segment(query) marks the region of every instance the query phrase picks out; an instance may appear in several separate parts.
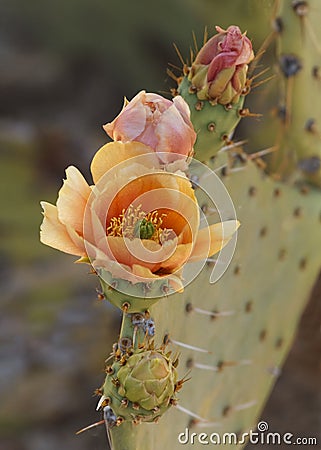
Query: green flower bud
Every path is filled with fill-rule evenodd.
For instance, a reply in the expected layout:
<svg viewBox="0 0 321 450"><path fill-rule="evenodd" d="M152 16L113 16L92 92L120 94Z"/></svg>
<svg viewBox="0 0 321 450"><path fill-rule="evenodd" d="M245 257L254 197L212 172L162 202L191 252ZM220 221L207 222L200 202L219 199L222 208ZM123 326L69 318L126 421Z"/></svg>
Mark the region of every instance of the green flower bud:
<svg viewBox="0 0 321 450"><path fill-rule="evenodd" d="M129 357L126 364L119 369L117 376L119 383L118 392L122 397L126 397L130 401L149 411L155 408L167 407L171 398L175 392L175 384L177 380L177 372L170 359L158 351L154 350L144 351L145 352L136 353Z"/></svg>
<svg viewBox="0 0 321 450"><path fill-rule="evenodd" d="M177 380L177 369L178 361L177 357L172 360L169 353L167 355L160 349L155 349L152 345L148 347L136 350L121 353L116 351L114 363L106 368L107 375L102 390L102 396L98 405L98 409L104 406L106 400L117 417L121 417L122 421L131 422L137 424L141 422L157 422L159 419L177 400L175 395L180 389L185 380Z"/></svg>

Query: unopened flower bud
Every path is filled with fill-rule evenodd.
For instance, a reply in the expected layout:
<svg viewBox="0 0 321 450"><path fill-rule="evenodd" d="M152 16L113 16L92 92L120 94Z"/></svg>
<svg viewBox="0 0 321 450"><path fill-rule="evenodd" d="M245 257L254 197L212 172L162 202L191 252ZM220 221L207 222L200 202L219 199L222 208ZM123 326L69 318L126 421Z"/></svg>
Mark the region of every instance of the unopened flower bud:
<svg viewBox="0 0 321 450"><path fill-rule="evenodd" d="M196 134L190 119L190 111L188 106L182 97L178 96L171 101L157 94L141 91L129 102L125 102L124 107L118 116L111 123L107 123L103 128L112 139L123 142L134 141L140 142L152 148L157 154L162 163L171 163L177 160L180 154L184 160L193 153L193 148L196 138Z"/></svg>
<svg viewBox="0 0 321 450"><path fill-rule="evenodd" d="M150 350L143 352L134 354L128 359L126 365L120 368L117 375L120 385L118 389L118 393L132 402L136 403L141 407L147 410L151 410L155 408L168 406L170 399L174 394L175 390L175 384L177 380L177 372L170 359L161 353L155 350Z"/></svg>
<svg viewBox="0 0 321 450"><path fill-rule="evenodd" d="M251 41L243 34L237 26L231 26L226 30L216 26L218 33L205 43L193 62L189 78L193 86L197 91L197 95L200 100L210 100L224 105L237 102L246 85L246 76L248 68L248 64L254 57Z"/></svg>

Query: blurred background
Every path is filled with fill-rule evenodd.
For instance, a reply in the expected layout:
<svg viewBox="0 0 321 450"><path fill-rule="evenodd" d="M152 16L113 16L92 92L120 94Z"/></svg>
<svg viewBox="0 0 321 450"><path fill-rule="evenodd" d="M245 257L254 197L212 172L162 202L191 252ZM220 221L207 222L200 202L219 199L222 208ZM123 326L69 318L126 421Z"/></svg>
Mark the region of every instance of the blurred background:
<svg viewBox="0 0 321 450"><path fill-rule="evenodd" d="M39 226L42 220L39 200L55 202L67 165L75 164L90 182L89 163L96 150L108 140L100 125L112 120L121 109L124 95L129 99L142 89L167 95L174 84L166 72L169 63L182 66L172 46L175 42L185 59L189 55L193 31L201 44L205 25L213 35L215 25L226 26L237 23L253 39L256 50L270 30L272 0L237 2L231 0L164 0L160 2L120 0L0 0L0 175L1 189L0 230L1 235L0 252L1 305L0 328L0 448L8 450L106 449L104 426L75 437L75 431L100 419L95 410L97 398L93 396L93 390L101 385L104 377L104 362L117 335L119 316L113 307L97 299L98 282L85 265L73 265L74 258L39 244ZM320 427L321 400L320 387L320 308L321 286L319 281L302 321L296 341L262 417L268 421L272 431L294 431L298 436L316 436ZM257 2L266 24L256 24ZM241 132L248 135L251 122L244 122Z"/></svg>

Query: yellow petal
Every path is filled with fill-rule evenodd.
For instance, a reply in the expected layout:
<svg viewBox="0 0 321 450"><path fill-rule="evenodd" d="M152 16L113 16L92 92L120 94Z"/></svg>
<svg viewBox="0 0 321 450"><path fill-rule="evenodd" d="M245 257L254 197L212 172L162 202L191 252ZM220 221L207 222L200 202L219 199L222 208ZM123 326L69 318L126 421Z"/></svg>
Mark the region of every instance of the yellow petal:
<svg viewBox="0 0 321 450"><path fill-rule="evenodd" d="M231 220L229 221L221 222L202 229L198 233L196 242L191 255L188 262L198 261L204 259L213 255L221 250L229 241L240 225L239 221L235 220Z"/></svg>
<svg viewBox="0 0 321 450"><path fill-rule="evenodd" d="M123 163L127 161L130 166L135 160L130 161L133 158L141 156L141 158L136 159L136 161L149 168L158 167L159 163L158 159L154 151L150 147L138 142L109 142L98 150L93 159L91 165L91 171L95 185L100 178L118 164ZM140 155L146 155L143 157Z"/></svg>
<svg viewBox="0 0 321 450"><path fill-rule="evenodd" d="M161 268L166 270L173 271L179 269L189 258L191 251L191 244L182 244L178 245L173 255L165 261L161 263Z"/></svg>
<svg viewBox="0 0 321 450"><path fill-rule="evenodd" d="M134 264L132 267L132 273L136 276L142 278L151 278L155 280L161 278L161 276L157 275L156 275L148 268L139 264ZM142 280L137 280L138 282Z"/></svg>
<svg viewBox="0 0 321 450"><path fill-rule="evenodd" d="M91 189L78 169L72 166L71 166L66 169L66 179L62 187L59 192L57 204L58 215L60 222L72 228L82 235L83 232L83 225L84 213L87 201L91 193Z"/></svg>
<svg viewBox="0 0 321 450"><path fill-rule="evenodd" d="M61 251L78 256L87 256L80 238L75 231L69 230L59 221L57 207L46 202L41 202L41 205L44 211L44 219L41 226L40 237L40 241L45 244Z"/></svg>
<svg viewBox="0 0 321 450"><path fill-rule="evenodd" d="M106 253L110 258L115 260L119 263L130 267L136 264L142 264L149 269L154 272L158 270L161 266L161 264L157 262L148 262L140 259L140 256L144 257L145 256L142 251L143 248L152 252L157 251L160 247L160 245L153 241L149 240L144 240L144 247L142 248L137 247L137 244L143 242L139 239L135 239L131 241L122 237L107 236L107 242ZM133 250L132 252L129 250Z"/></svg>

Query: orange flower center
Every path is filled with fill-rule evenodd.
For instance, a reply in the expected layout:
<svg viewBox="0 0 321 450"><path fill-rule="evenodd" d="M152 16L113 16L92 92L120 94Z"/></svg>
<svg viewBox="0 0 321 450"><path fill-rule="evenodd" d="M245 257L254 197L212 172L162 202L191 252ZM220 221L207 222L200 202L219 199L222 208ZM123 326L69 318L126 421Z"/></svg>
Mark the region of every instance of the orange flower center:
<svg viewBox="0 0 321 450"><path fill-rule="evenodd" d="M127 212L124 208L118 217L112 217L106 230L107 236L122 237L132 239L136 238L152 240L160 244L162 244L173 236L173 230L164 228L162 226L163 222L163 218L167 216L167 214L161 214L156 210L146 213L141 210L141 204L137 207L130 205L127 209Z"/></svg>

